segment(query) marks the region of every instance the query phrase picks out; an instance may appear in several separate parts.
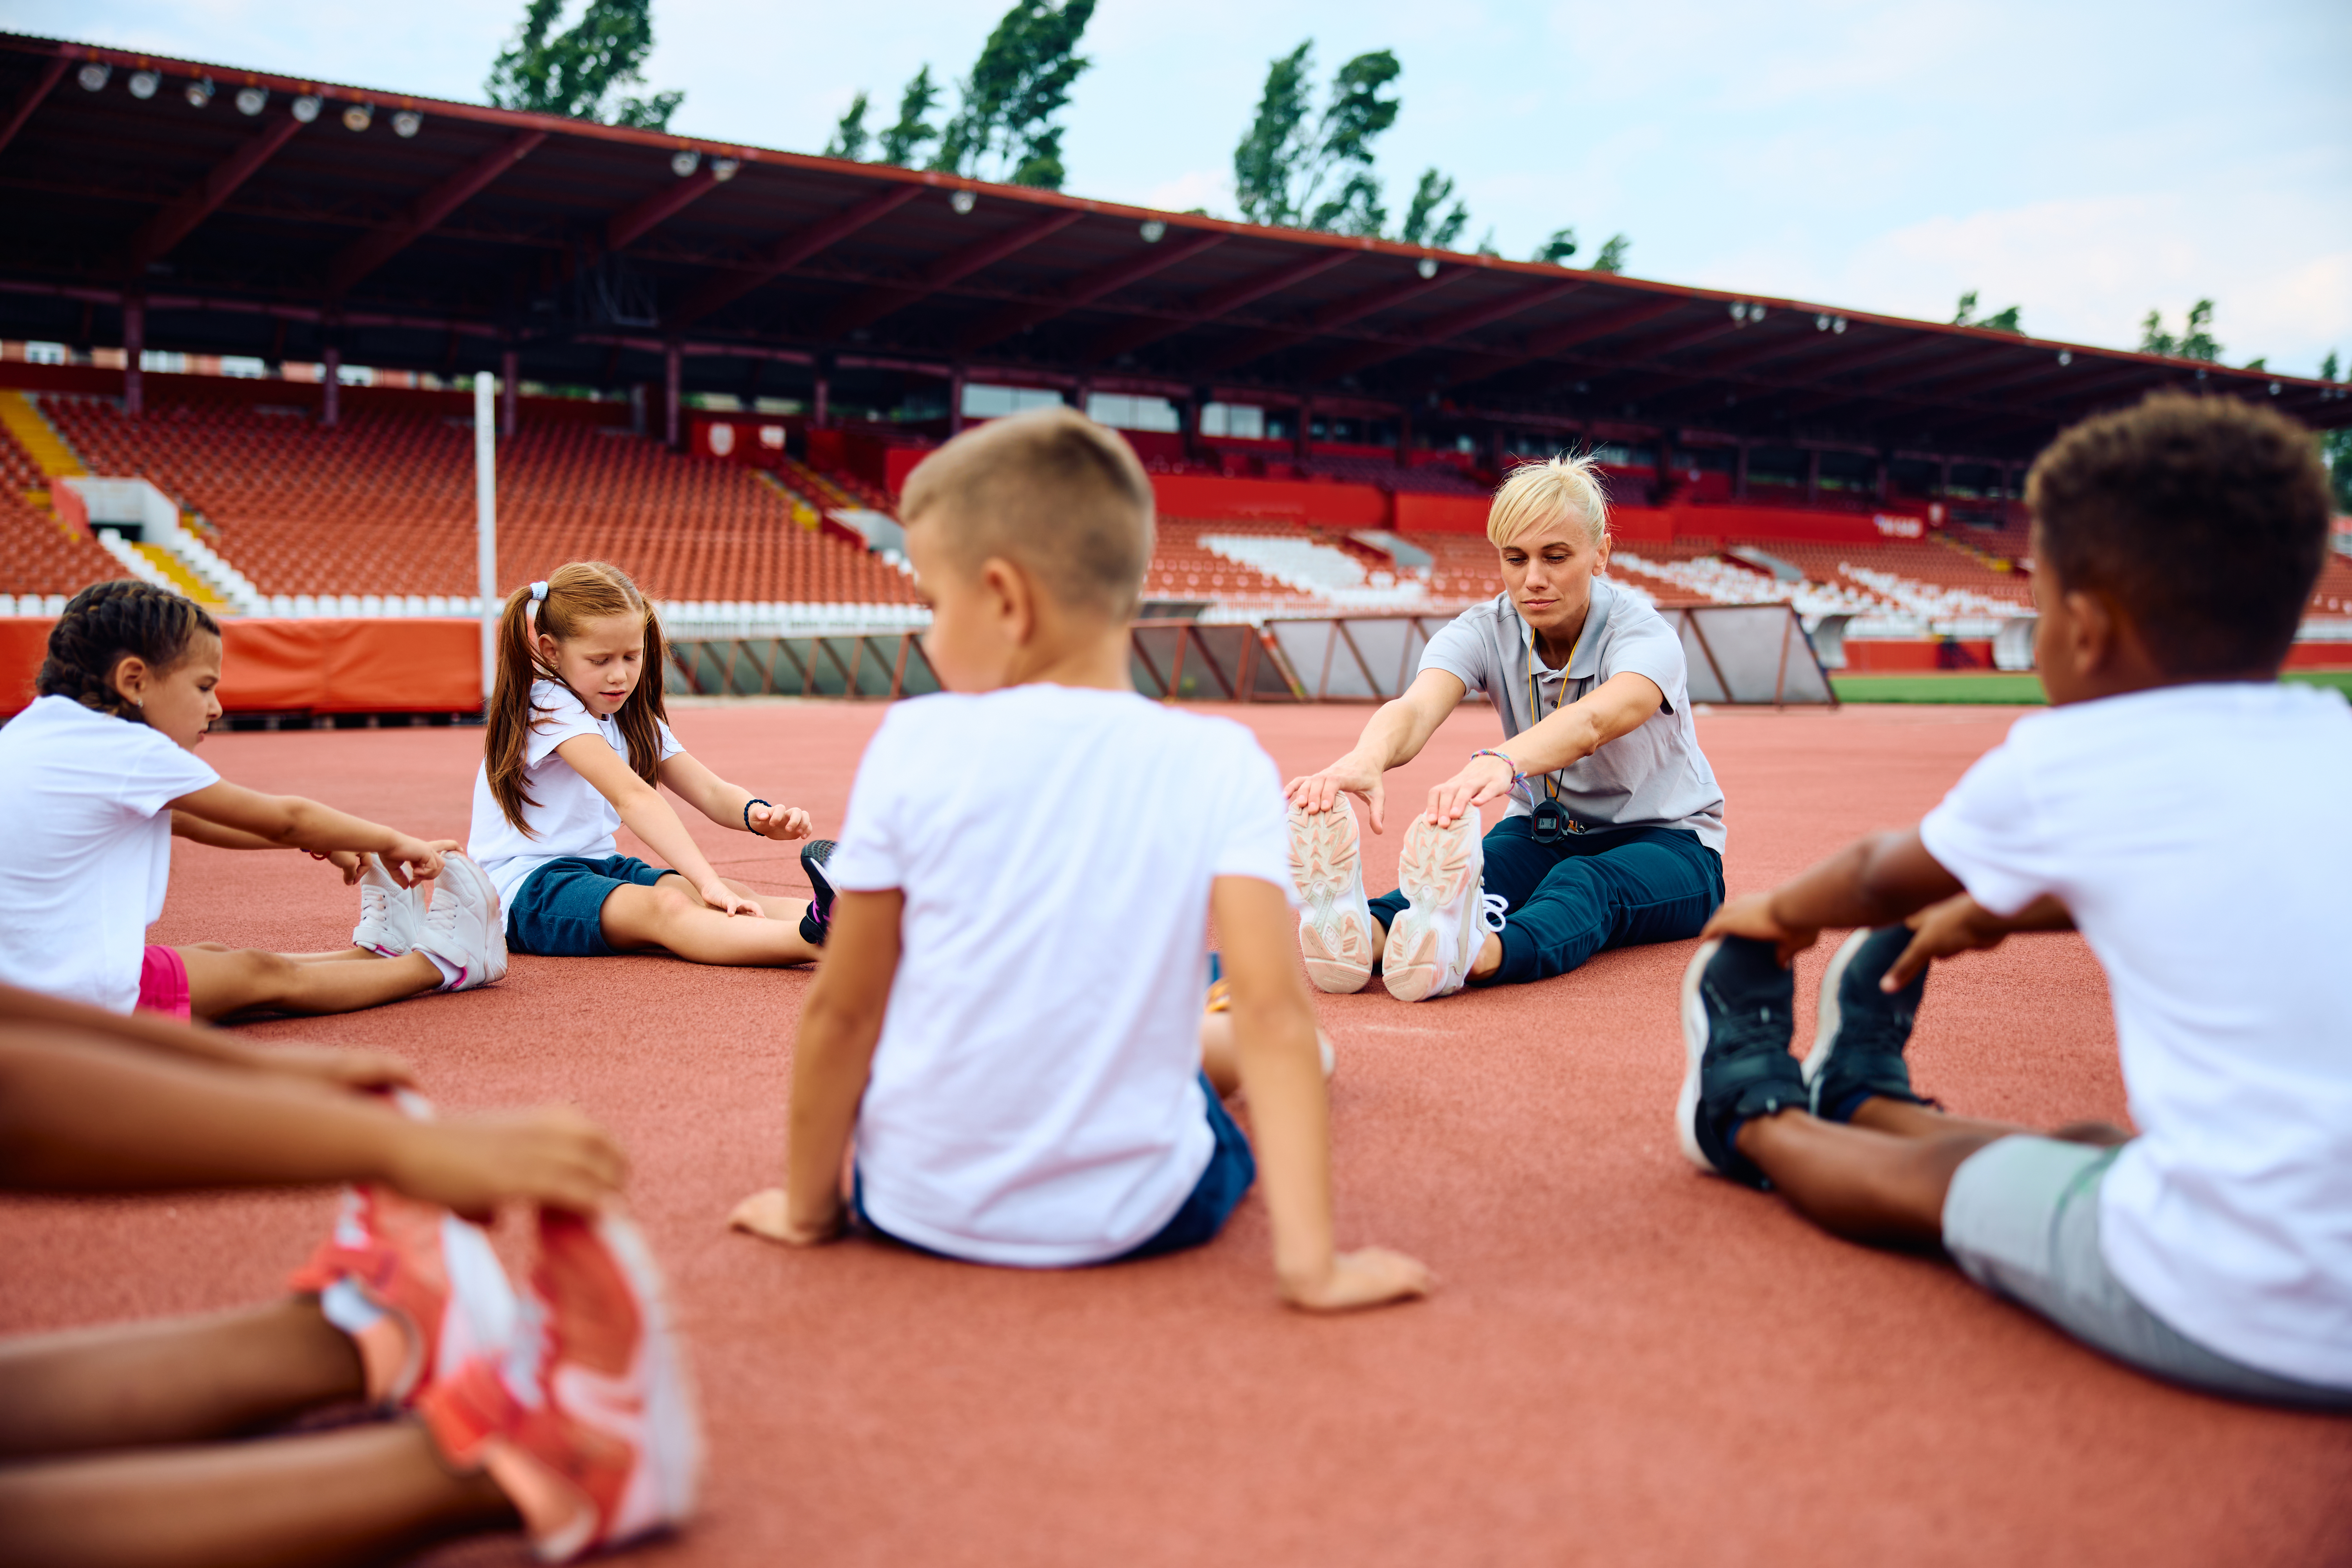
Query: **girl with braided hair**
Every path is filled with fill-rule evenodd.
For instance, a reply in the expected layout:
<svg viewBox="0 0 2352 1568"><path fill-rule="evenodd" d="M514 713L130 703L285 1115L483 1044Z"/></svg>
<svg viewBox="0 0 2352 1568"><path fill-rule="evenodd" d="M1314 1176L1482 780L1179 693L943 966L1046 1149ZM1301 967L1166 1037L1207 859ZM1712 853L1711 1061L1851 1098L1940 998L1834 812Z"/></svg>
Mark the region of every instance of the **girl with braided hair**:
<svg viewBox="0 0 2352 1568"><path fill-rule="evenodd" d="M830 844L811 844L800 857L818 897L813 901L764 897L719 876L657 784L721 826L782 842L809 837L809 813L772 804L716 774L679 746L665 720L659 674L665 656L656 614L625 572L604 562L572 562L509 596L498 632L498 668L472 808L469 850L494 881L506 913L506 940L519 951L550 956L600 956L625 951L663 950L698 963L730 965L782 965L815 960L824 942L831 892L820 868ZM615 853L614 831L625 823L667 866Z"/></svg>
<svg viewBox="0 0 2352 1568"><path fill-rule="evenodd" d="M0 859L0 980L127 1014L140 1009L209 1020L253 1009L318 1015L351 1011L437 989L467 989L499 979L506 967L495 893L480 869L456 851L296 796L265 795L226 781L192 753L217 715L223 646L217 624L193 602L146 584L117 580L75 595L51 634L34 702L0 731L0 818L11 830L10 852ZM350 950L297 956L205 943L173 948L145 943L145 930L163 911L173 836L235 849L300 848L331 860L362 888L362 921ZM429 911L417 919L408 889L436 879Z"/></svg>

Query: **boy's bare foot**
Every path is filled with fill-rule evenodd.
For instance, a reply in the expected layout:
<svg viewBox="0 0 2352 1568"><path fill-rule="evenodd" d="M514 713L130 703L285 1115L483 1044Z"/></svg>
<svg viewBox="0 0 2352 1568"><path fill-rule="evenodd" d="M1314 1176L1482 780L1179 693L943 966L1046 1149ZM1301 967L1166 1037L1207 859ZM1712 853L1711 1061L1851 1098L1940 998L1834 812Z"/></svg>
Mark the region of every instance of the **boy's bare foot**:
<svg viewBox="0 0 2352 1568"><path fill-rule="evenodd" d="M1426 1296L1436 1285L1433 1272L1415 1258L1385 1247L1372 1247L1334 1256L1328 1272L1316 1280L1283 1281L1283 1294L1289 1304L1309 1311L1336 1312L1388 1304Z"/></svg>

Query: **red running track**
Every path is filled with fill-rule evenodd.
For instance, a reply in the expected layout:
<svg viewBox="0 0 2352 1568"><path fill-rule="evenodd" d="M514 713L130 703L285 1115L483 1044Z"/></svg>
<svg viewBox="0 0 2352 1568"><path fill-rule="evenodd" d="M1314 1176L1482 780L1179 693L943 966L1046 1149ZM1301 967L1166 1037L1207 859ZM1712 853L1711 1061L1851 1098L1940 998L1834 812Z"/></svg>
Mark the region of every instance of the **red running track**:
<svg viewBox="0 0 2352 1568"><path fill-rule="evenodd" d="M1841 1244L1759 1195L1693 1172L1668 1125L1682 1062L1674 1004L1685 943L1604 954L1570 977L1411 1007L1372 992L1318 1000L1341 1062L1332 1089L1342 1238L1408 1247L1444 1276L1435 1300L1346 1321L1311 1321L1274 1304L1264 1211L1253 1197L1218 1243L1190 1256L1093 1271L1027 1274L951 1264L857 1241L796 1255L722 1230L731 1201L778 1175L788 1062L804 973L695 969L665 958L517 959L503 986L340 1018L254 1026L255 1036L396 1047L451 1108L570 1098L619 1131L636 1157L635 1203L667 1263L701 1378L713 1453L705 1516L656 1560L683 1564L1712 1563L2295 1563L2352 1560L2352 1421L2240 1407L2160 1385L2105 1361L1929 1260ZM326 1226L327 1195L0 1203L0 1331L206 1309L268 1297ZM1715 712L1699 728L1729 795L1731 889L1758 889L1871 828L1915 820L2009 722L2006 711L1854 708L1825 714ZM2040 1123L2125 1114L2102 976L2072 936L2022 939L1937 973L1913 1050L1922 1088L1962 1110ZM425 834L463 835L478 731L220 735L205 754L238 783L312 795ZM356 900L311 861L183 846L159 937L311 950L344 940ZM837 826L856 754L882 709L823 704L697 708L675 715L682 739L718 771ZM1361 709L1238 709L1287 773L1320 764L1353 737ZM722 869L777 890L801 887L792 849L701 828ZM1401 783L1423 788L1496 731L1489 710L1465 707ZM1396 831L1367 841L1370 875L1393 874ZM462 1547L456 1561L521 1563L517 1544ZM1810 1007L1820 953L1801 964L1801 1008Z"/></svg>

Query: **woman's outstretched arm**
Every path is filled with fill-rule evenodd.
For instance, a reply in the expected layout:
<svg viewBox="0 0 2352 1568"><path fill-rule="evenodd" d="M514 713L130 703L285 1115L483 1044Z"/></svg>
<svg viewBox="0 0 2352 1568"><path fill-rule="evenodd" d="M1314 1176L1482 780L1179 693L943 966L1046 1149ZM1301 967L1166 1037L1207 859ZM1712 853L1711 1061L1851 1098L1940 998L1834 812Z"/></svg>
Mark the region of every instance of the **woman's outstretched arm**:
<svg viewBox="0 0 2352 1568"><path fill-rule="evenodd" d="M1435 731L1460 703L1467 689L1463 680L1443 670L1423 670L1402 696L1382 705L1371 717L1352 750L1318 773L1293 778L1286 786L1286 795L1304 810L1316 813L1331 809L1343 791L1366 801L1373 831L1384 831L1384 773L1415 758Z"/></svg>

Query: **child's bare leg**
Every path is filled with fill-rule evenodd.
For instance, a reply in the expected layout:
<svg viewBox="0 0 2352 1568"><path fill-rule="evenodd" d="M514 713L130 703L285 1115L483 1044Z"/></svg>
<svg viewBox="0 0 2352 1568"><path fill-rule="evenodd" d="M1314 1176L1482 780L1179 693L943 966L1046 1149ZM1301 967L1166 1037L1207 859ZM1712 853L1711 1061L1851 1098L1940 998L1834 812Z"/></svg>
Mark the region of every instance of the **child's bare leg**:
<svg viewBox="0 0 2352 1568"><path fill-rule="evenodd" d="M371 950L356 947L348 947L340 950L296 953L283 953L277 955L298 963L346 961L373 958L381 956ZM221 954L241 951L219 942L205 942L185 944L178 949L184 955L191 950Z"/></svg>
<svg viewBox="0 0 2352 1568"><path fill-rule="evenodd" d="M367 957L347 961L302 962L256 949L222 952L202 948L177 949L188 971L191 1010L195 1017L208 1021L253 1008L309 1015L344 1013L374 1006L434 989L443 984L440 973L421 951L396 958Z"/></svg>
<svg viewBox="0 0 2352 1568"><path fill-rule="evenodd" d="M1739 1152L1755 1163L1799 1211L1834 1234L1857 1241L1899 1245L1933 1245L1941 1242L1943 1203L1953 1173L1970 1153L2018 1130L1990 1123L1958 1123L1961 1130L1912 1137L1867 1126L1838 1124L1794 1110L1753 1118L1740 1125L1735 1141Z"/></svg>
<svg viewBox="0 0 2352 1568"><path fill-rule="evenodd" d="M806 901L761 900L770 918L727 915L706 905L681 876L670 875L652 886L623 886L613 890L601 908L601 928L606 942L619 952L660 948L694 962L721 965L780 965L814 961L823 952L802 938L797 924Z"/></svg>
<svg viewBox="0 0 2352 1568"><path fill-rule="evenodd" d="M767 918L796 923L810 906L808 900L760 893L747 885L731 879L721 879L725 885L739 895L751 900L759 904Z"/></svg>
<svg viewBox="0 0 2352 1568"><path fill-rule="evenodd" d="M1927 1105L1874 1095L1862 1101L1849 1119L1850 1124L1908 1139L1937 1139L1958 1133L1982 1133L1994 1138L2030 1131L2033 1130L2014 1124L1954 1115Z"/></svg>
<svg viewBox="0 0 2352 1568"><path fill-rule="evenodd" d="M91 1568L226 1563L282 1565L372 1561L406 1555L439 1539L518 1526L512 1506L487 1475L459 1475L447 1468L421 1425L406 1420L321 1434L20 1465L0 1468L0 1558L24 1568L53 1563Z"/></svg>
<svg viewBox="0 0 2352 1568"><path fill-rule="evenodd" d="M352 1341L323 1318L313 1298L296 1298L212 1316L108 1326L0 1342L0 1459L203 1440L249 1431L311 1408L364 1395L362 1364Z"/></svg>

